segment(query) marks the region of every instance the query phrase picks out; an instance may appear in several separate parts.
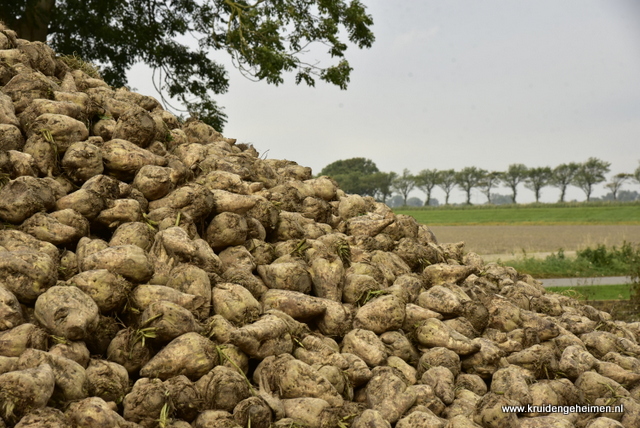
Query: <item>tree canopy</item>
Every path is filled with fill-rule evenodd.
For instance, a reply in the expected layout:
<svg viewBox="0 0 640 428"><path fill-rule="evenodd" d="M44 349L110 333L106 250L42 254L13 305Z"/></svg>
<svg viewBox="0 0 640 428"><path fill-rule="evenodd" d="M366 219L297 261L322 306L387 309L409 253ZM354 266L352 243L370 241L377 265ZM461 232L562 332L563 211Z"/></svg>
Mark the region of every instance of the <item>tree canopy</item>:
<svg viewBox="0 0 640 428"><path fill-rule="evenodd" d="M426 197L424 204L425 206L429 206L431 201L431 195L434 188L438 183L439 177L438 170L434 169L424 169L415 175L415 186L425 193Z"/></svg>
<svg viewBox="0 0 640 428"><path fill-rule="evenodd" d="M327 175L331 176L342 175L352 173L357 173L363 175L370 175L379 172L377 165L372 160L359 157L357 158L352 158L344 160L338 160L326 166L320 171L320 175Z"/></svg>
<svg viewBox="0 0 640 428"><path fill-rule="evenodd" d="M611 191L611 193L614 201L618 199L618 193L623 183L628 179L632 178L634 175L627 173L618 173L612 177L610 182L604 185Z"/></svg>
<svg viewBox="0 0 640 428"><path fill-rule="evenodd" d="M374 183L373 184L377 190L376 194L374 196L378 198L381 202L386 203L388 198L393 192L393 182L397 177L397 173L393 172L379 172L369 176L369 180Z"/></svg>
<svg viewBox="0 0 640 428"><path fill-rule="evenodd" d="M478 186L483 177L487 174L486 170L475 168L477 167L466 167L456 173L455 178L456 184L463 190L464 190L467 196L466 203L467 205L471 205L471 192L473 188Z"/></svg>
<svg viewBox="0 0 640 428"><path fill-rule="evenodd" d="M415 178L406 167L403 171L402 175L398 175L394 180L392 184L392 189L402 195L403 199L403 205L406 206L409 193L412 191L415 186Z"/></svg>
<svg viewBox="0 0 640 428"><path fill-rule="evenodd" d="M347 40L360 48L370 47L375 39L371 29L373 21L360 0L257 0L252 3L240 0L0 0L0 20L17 31L19 36L34 41L46 41L60 54L76 55L100 66L102 77L112 86L126 85L126 73L135 63L144 62L154 69L154 82L160 92L183 103L189 112L221 131L227 117L212 96L225 93L229 85L228 75L224 67L213 59L221 50L230 55L235 66L247 77L277 85L283 83L285 73L294 71L296 84L303 82L311 86L319 79L345 89L350 79L351 67L345 57ZM307 52L311 45L324 45L333 63L320 65L314 59L309 62Z"/></svg>
<svg viewBox="0 0 640 428"><path fill-rule="evenodd" d="M525 187L533 191L535 196L536 202L539 202L542 187L548 186L553 175L553 173L550 167L535 167L528 170L527 176L525 180Z"/></svg>
<svg viewBox="0 0 640 428"><path fill-rule="evenodd" d="M501 176L502 182L512 190L512 199L513 203L516 203L517 191L517 186L527 178L528 168L523 164L511 164L508 168Z"/></svg>
<svg viewBox="0 0 640 428"><path fill-rule="evenodd" d="M381 175L379 170L375 163L369 159L361 158L353 158L349 159L336 161L328 165L320 171L320 175L325 175L330 176L335 179L346 193L374 196L379 192L381 186L385 184L385 177Z"/></svg>
<svg viewBox="0 0 640 428"><path fill-rule="evenodd" d="M449 205L449 199L451 191L456 185L456 173L454 169L445 170L439 171L438 183L437 185L442 188L445 193L445 205Z"/></svg>
<svg viewBox="0 0 640 428"><path fill-rule="evenodd" d="M537 167L529 168L522 164L511 164L506 171L489 171L476 167L467 167L458 171L454 170L423 169L413 176L409 169L404 169L401 175L394 172L381 172L370 158L352 158L333 162L326 166L318 175L331 175L347 193L355 193L365 196L371 196L391 206L412 205L419 199L410 197L413 190L418 189L424 192L426 197L424 205L439 205L438 200L432 197L435 188L439 186L445 194L444 203L448 205L451 191L457 186L466 193L466 203L470 205L472 189L478 187L487 198L487 204L515 203L518 185L523 184L534 193L536 202L540 202L542 188L546 186L555 186L561 191L560 202L564 201L566 190L570 184L583 189L589 202L594 186L605 181L604 175L609 171L610 163L596 158L589 158L587 162L561 164L554 168L548 167ZM612 192L597 199L602 200L635 200L637 193L619 190L624 183L634 179L640 182L640 167L633 173L618 173L604 186ZM510 196L492 193L492 189L499 188L501 184L509 187L513 191Z"/></svg>
<svg viewBox="0 0 640 428"><path fill-rule="evenodd" d="M559 165L553 169L551 178L550 183L561 190L561 193L559 201L564 202L567 187L573 182L575 175L580 167L579 163L571 163Z"/></svg>
<svg viewBox="0 0 640 428"><path fill-rule="evenodd" d="M573 179L573 184L582 189L586 195L587 201L590 201L591 194L593 190L594 185L605 181L605 175L609 170L611 163L592 157L580 165Z"/></svg>
<svg viewBox="0 0 640 428"><path fill-rule="evenodd" d="M481 190L487 197L487 203L492 204L492 198L491 200L492 195L491 190L499 184L501 176L501 172L496 171L486 172L478 184L478 186Z"/></svg>

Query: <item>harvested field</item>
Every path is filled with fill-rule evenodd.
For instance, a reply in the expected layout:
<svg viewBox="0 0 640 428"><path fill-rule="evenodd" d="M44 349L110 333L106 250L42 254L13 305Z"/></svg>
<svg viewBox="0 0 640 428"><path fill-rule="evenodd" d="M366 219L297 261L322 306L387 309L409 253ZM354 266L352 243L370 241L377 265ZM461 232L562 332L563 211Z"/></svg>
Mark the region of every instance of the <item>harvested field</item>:
<svg viewBox="0 0 640 428"><path fill-rule="evenodd" d="M566 252L579 250L589 247L595 247L601 244L608 246L619 246L626 242L640 242L640 226L634 225L562 225L540 226L430 226L439 242L454 242L465 241L466 249L482 255L515 255L523 253L554 252L561 248Z"/></svg>

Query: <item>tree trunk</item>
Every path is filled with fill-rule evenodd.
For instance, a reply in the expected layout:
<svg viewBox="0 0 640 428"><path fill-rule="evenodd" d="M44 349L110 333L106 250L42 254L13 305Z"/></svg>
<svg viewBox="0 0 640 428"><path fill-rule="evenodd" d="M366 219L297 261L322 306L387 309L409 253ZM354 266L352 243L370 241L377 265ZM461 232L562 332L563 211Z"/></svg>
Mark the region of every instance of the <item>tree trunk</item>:
<svg viewBox="0 0 640 428"><path fill-rule="evenodd" d="M515 205L516 201L517 193L517 184L514 186L510 186L512 190L512 201Z"/></svg>
<svg viewBox="0 0 640 428"><path fill-rule="evenodd" d="M45 42L48 34L52 13L55 7L55 0L27 0L25 15L15 23L15 30L20 38L26 39L30 41L38 41Z"/></svg>

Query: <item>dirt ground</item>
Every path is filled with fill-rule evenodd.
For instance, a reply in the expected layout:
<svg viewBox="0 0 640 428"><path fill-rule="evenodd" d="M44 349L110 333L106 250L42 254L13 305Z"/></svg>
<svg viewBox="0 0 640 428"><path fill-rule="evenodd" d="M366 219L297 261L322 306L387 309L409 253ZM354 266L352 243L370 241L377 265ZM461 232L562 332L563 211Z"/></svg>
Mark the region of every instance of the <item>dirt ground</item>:
<svg viewBox="0 0 640 428"><path fill-rule="evenodd" d="M552 226L432 226L431 228L440 243L465 241L467 251L472 251L482 255L502 255L513 255L517 256L525 253L545 253L554 252L562 248L568 256L572 252L589 247L594 248L601 244L608 246L619 246L626 242L640 244L640 226L636 225L556 225Z"/></svg>

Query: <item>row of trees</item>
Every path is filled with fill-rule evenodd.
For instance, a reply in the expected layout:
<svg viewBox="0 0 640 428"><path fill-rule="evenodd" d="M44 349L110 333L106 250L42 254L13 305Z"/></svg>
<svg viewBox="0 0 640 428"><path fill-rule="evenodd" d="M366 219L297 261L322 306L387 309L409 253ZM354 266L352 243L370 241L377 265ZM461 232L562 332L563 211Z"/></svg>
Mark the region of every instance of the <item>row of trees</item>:
<svg viewBox="0 0 640 428"><path fill-rule="evenodd" d="M521 184L533 191L537 203L540 198L542 189L548 185L560 189L560 202L564 202L567 189L571 185L583 189L589 202L595 186L606 181L605 175L610 171L610 163L596 158L592 157L583 163L568 163L559 165L554 168L548 167L529 168L522 164L511 164L506 171L490 171L475 167L467 167L457 171L453 169L444 170L426 169L414 175L406 168L400 175L394 172L381 172L372 160L363 158L355 158L337 161L325 167L319 174L332 176L346 192L372 196L386 203L388 197L395 193L402 195L405 206L410 193L417 188L426 194L424 205L430 205L433 191L437 186L445 192L445 204L449 204L449 198L452 190L457 187L466 192L466 203L470 205L472 189L479 189L487 198L487 203L492 203L492 191L503 184L510 189L513 204L517 202L518 189ZM622 184L633 178L640 183L640 166L632 173L621 173L614 175L605 185L611 192L615 201Z"/></svg>

